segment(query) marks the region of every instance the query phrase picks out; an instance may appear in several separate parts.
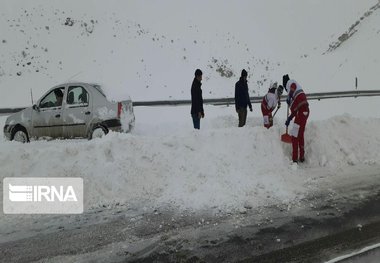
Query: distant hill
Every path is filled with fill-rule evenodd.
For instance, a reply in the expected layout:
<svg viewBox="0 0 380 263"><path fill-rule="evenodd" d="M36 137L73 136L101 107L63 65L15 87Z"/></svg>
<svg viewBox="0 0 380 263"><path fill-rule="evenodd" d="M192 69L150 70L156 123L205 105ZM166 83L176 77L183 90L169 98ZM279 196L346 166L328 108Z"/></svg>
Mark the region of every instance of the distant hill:
<svg viewBox="0 0 380 263"><path fill-rule="evenodd" d="M68 81L85 81L101 83L112 92L118 93L122 88L129 92L133 100L181 99L189 97L190 86L196 67L204 71L204 98L233 96L233 87L243 68L248 70L251 95L264 95L271 81L280 81L282 74L287 73L298 80L310 92L352 89L355 77L359 78L360 87L364 89L375 89L378 71L380 38L380 26L379 2L375 0L356 1L352 0L316 1L287 0L283 1L156 1L99 1L95 6L88 1L16 1L6 0L1 2L0 33L0 107L29 105L31 87L36 101L50 86Z"/></svg>

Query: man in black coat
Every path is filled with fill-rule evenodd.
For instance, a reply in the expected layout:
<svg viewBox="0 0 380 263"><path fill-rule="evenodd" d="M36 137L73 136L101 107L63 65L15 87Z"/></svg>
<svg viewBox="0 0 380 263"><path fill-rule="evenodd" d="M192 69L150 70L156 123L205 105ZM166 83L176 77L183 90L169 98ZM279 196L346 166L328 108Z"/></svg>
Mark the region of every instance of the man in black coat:
<svg viewBox="0 0 380 263"><path fill-rule="evenodd" d="M252 107L249 96L247 80L247 72L244 68L241 73L241 76L239 80L235 85L235 104L236 112L238 113L239 123L238 127L242 127L246 124L247 112L247 106L249 106L251 113L252 111Z"/></svg>
<svg viewBox="0 0 380 263"><path fill-rule="evenodd" d="M201 87L202 83L201 84L202 78L202 71L198 68L195 72L195 77L192 84L191 91L191 101L192 99L191 113L193 121L194 129L200 129L200 119L205 117L204 116L203 101L202 95L202 91Z"/></svg>

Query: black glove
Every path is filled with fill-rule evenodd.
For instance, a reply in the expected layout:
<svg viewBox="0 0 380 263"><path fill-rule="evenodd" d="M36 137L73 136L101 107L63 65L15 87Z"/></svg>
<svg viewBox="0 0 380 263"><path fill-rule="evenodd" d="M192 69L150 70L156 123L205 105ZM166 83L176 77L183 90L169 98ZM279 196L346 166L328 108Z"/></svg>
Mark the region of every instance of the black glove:
<svg viewBox="0 0 380 263"><path fill-rule="evenodd" d="M289 97L287 97L286 102L289 106L291 103L291 98Z"/></svg>
<svg viewBox="0 0 380 263"><path fill-rule="evenodd" d="M277 95L280 97L283 93L283 89L284 89L282 85L279 85L278 89L277 87Z"/></svg>
<svg viewBox="0 0 380 263"><path fill-rule="evenodd" d="M249 107L249 108L251 112L253 111L252 108L252 106Z"/></svg>
<svg viewBox="0 0 380 263"><path fill-rule="evenodd" d="M294 116L292 115L290 115L287 119L285 123L286 126L290 126L289 125Z"/></svg>

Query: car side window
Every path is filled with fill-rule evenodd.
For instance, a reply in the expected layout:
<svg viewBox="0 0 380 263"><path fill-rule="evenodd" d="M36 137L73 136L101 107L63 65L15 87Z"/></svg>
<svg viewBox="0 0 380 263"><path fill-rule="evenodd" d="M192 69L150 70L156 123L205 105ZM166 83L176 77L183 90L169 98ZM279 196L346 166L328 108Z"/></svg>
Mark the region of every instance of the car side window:
<svg viewBox="0 0 380 263"><path fill-rule="evenodd" d="M80 105L87 106L88 104L89 99L89 95L87 91L81 86L70 86L68 90L67 100L67 104L70 105Z"/></svg>
<svg viewBox="0 0 380 263"><path fill-rule="evenodd" d="M39 107L41 108L45 108L58 107L62 106L63 97L64 91L64 87L60 87L62 88L57 88L53 90L44 97L41 101Z"/></svg>

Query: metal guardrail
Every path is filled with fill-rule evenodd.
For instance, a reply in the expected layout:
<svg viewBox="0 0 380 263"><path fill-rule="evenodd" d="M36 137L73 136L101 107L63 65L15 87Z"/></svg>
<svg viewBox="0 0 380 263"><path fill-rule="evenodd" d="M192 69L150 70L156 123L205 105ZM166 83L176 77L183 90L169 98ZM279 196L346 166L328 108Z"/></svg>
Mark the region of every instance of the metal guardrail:
<svg viewBox="0 0 380 263"><path fill-rule="evenodd" d="M329 92L325 93L311 93L307 94L308 100L316 100L337 98L362 97L376 96L380 96L380 90L356 90L352 91ZM145 101L133 102L133 106L172 106L187 105L191 104L191 100L165 100L161 101ZM218 98L214 99L203 99L204 104L219 105L231 105L235 104L234 98ZM251 103L261 103L263 96L257 96L255 97L250 97ZM285 101L287 96L282 96L280 101Z"/></svg>
<svg viewBox="0 0 380 263"><path fill-rule="evenodd" d="M17 112L22 110L26 108L24 107L20 108L1 108L0 111L0 115L2 114L6 115L4 114L9 114Z"/></svg>
<svg viewBox="0 0 380 263"><path fill-rule="evenodd" d="M320 100L324 99L345 98L353 97L354 98L359 97L363 97L380 96L380 90L354 90L352 91L329 92L321 93L311 93L307 94L308 100ZM192 100L162 100L160 101L139 101L133 102L133 107L142 106L171 106L190 105ZM204 99L204 104L217 105L234 105L234 98L217 98L213 99ZM24 107L20 107L18 108L0 108L0 114L8 114L17 112L26 108ZM257 96L255 97L250 97L252 103L261 103L263 96ZM285 100L287 96L282 96L281 101Z"/></svg>

